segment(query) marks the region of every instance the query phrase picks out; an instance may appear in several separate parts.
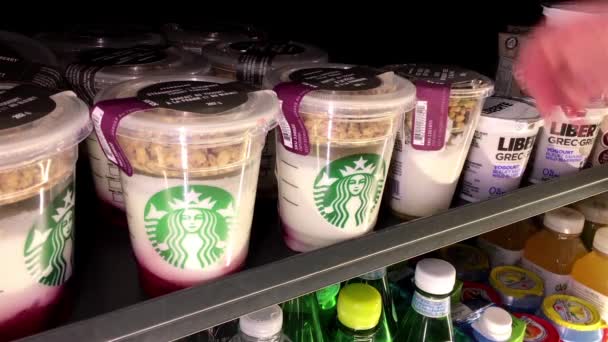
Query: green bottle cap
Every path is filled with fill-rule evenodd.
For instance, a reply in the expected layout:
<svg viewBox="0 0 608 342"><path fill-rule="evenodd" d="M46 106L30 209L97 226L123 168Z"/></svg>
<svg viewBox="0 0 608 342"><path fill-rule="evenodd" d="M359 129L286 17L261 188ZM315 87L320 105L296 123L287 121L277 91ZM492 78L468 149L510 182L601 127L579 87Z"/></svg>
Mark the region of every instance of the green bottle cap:
<svg viewBox="0 0 608 342"><path fill-rule="evenodd" d="M512 316L512 332L511 336L508 341L509 342L523 342L525 338L526 329L527 323L522 320L514 316Z"/></svg>
<svg viewBox="0 0 608 342"><path fill-rule="evenodd" d="M340 291L338 299L338 320L346 327L356 331L367 330L371 329L377 326L381 315L382 307L382 301L380 293L373 287L369 285L360 283L354 283L346 286Z"/></svg>
<svg viewBox="0 0 608 342"><path fill-rule="evenodd" d="M318 290L315 294L318 301L320 305L330 302L335 299L338 294L340 290L340 283L336 283L338 284L331 285L322 289Z"/></svg>

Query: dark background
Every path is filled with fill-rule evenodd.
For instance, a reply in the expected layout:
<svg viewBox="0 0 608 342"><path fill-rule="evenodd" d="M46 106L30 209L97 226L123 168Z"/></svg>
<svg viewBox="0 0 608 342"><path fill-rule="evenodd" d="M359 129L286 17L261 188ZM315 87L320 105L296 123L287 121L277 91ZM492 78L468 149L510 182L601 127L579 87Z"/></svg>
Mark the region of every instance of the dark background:
<svg viewBox="0 0 608 342"><path fill-rule="evenodd" d="M201 25L211 22L224 21L250 23L268 32L272 38L297 40L314 44L327 50L332 61L379 66L392 63L417 62L450 63L478 70L490 76L494 76L497 57L497 33L505 29L507 25L531 25L537 22L542 15L540 0L491 0L478 2L468 0L450 1L420 0L343 2L339 1L314 2L220 1L201 1L191 2L175 1L143 2L126 0L122 2L111 1L81 2L70 6L64 2L57 6L43 5L14 11L13 15L5 14L0 27L29 34L41 31L56 30L66 25L74 24L97 23L111 26L136 23L148 25L153 29L164 23L173 22Z"/></svg>

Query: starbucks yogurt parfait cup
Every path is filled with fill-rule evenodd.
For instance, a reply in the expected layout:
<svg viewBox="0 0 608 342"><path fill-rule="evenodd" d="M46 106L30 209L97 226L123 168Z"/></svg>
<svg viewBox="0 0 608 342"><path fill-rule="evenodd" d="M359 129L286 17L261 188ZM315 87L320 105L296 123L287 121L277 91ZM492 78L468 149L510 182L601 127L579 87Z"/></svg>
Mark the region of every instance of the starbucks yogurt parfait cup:
<svg viewBox="0 0 608 342"><path fill-rule="evenodd" d="M31 85L5 85L6 90L0 93L0 184L0 257L5 275L0 278L0 340L12 340L44 329L55 320L66 292L66 284L72 273L72 261L75 197L74 183L78 144L90 133L92 126L89 119L87 106L70 91L61 92Z"/></svg>
<svg viewBox="0 0 608 342"><path fill-rule="evenodd" d="M174 48L137 47L126 49L109 49L97 50L82 54L79 62L69 66L66 72L66 78L80 97L92 103L92 100L99 91L114 84L147 76L162 76L170 78L180 74L184 77L209 74L210 68L205 58ZM119 169L106 158L100 147L95 134L91 134L86 141L93 179L97 195L103 204L101 210L108 212L108 216L114 221L120 224L124 222L124 202Z"/></svg>
<svg viewBox="0 0 608 342"><path fill-rule="evenodd" d="M462 187L459 195L461 199L467 202L476 202L500 196L519 187L536 139L540 127L542 127L543 121L535 107L519 100L497 97L490 97L486 102L467 157L462 175Z"/></svg>
<svg viewBox="0 0 608 342"><path fill-rule="evenodd" d="M363 67L335 64L312 65L280 68L268 75L267 88L273 87L282 102L282 112L277 133L277 177L279 188L279 211L286 244L293 250L302 252L312 250L366 234L372 230L375 225L394 144L395 135L405 112L412 110L415 102L415 88L410 82L389 72Z"/></svg>
<svg viewBox="0 0 608 342"><path fill-rule="evenodd" d="M390 66L386 68L409 79L417 86L417 101L416 110L407 114L397 141L391 173L391 209L396 215L408 219L432 215L449 208L486 98L493 93L493 84L490 79L473 71L450 66L406 64Z"/></svg>
<svg viewBox="0 0 608 342"><path fill-rule="evenodd" d="M203 49L203 53L210 61L216 75L253 84L261 87L265 76L273 69L288 65L305 65L313 63L322 63L327 62L328 56L326 52L314 46L296 42L275 42L251 40L226 41L207 46ZM275 169L276 158L275 153L275 138L273 132L268 138L262 153L262 162L260 170L260 178L258 186L258 196L265 198L276 198L277 188Z"/></svg>
<svg viewBox="0 0 608 342"><path fill-rule="evenodd" d="M34 37L48 47L58 55L60 64L64 67L71 63L78 61L79 55L81 52L103 49L123 49L138 46L163 46L166 44L165 40L159 33L151 32L148 28L142 27L118 25L114 24L102 27L97 27L94 25L76 25L69 27L64 31L58 31L40 32Z"/></svg>
<svg viewBox="0 0 608 342"><path fill-rule="evenodd" d="M120 168L132 245L139 265L142 286L149 295L156 296L217 278L238 270L244 263L247 253L254 206L261 152L268 131L274 127L279 109L279 104L275 94L267 90L255 90L243 84L216 77L146 77L110 87L102 91L92 112L96 131L104 151Z"/></svg>
<svg viewBox="0 0 608 342"><path fill-rule="evenodd" d="M175 23L164 24L162 30L170 45L178 47L198 54L202 54L202 48L207 45L222 42L230 42L254 40L259 40L265 38L265 33L250 25L233 24L227 23L192 25L186 25Z"/></svg>
<svg viewBox="0 0 608 342"><path fill-rule="evenodd" d="M538 136L530 175L528 179L530 183L535 184L579 172L586 164L592 150L599 131L601 122L608 113L608 103L601 100L590 105L583 111L566 115L563 109L556 108L550 119L546 119L545 123Z"/></svg>

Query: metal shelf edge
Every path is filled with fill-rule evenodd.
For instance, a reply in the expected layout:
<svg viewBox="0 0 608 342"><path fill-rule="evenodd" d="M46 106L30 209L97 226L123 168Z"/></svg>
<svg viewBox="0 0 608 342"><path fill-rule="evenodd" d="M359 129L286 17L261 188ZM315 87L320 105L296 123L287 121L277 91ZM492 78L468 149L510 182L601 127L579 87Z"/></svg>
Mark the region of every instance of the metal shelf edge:
<svg viewBox="0 0 608 342"><path fill-rule="evenodd" d="M601 167L582 171L576 175L518 190L496 199L459 207L437 215L397 225L368 235L319 250L286 258L276 262L241 272L213 282L140 303L129 307L55 329L24 339L24 341L54 341L77 340L100 341L166 341L184 337L270 305L282 302L329 285L352 278L381 267L399 262L442 247L595 195L608 190L608 168Z"/></svg>

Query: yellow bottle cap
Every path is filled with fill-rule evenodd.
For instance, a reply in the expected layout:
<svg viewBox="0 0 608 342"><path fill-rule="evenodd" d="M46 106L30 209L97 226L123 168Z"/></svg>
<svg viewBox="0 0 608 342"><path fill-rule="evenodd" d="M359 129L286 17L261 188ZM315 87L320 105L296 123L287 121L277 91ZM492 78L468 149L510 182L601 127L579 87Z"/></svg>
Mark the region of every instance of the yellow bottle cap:
<svg viewBox="0 0 608 342"><path fill-rule="evenodd" d="M355 283L345 286L339 293L337 309L338 315L338 320L346 327L356 331L367 330L371 329L377 326L381 315L382 307L382 301L380 293L373 287L369 285L360 283Z"/></svg>
<svg viewBox="0 0 608 342"><path fill-rule="evenodd" d="M600 317L598 310L590 303L582 299L573 296L563 295L552 295L545 298L542 304L542 311L545 316L559 326L576 331L595 331L603 328L604 324Z"/></svg>

